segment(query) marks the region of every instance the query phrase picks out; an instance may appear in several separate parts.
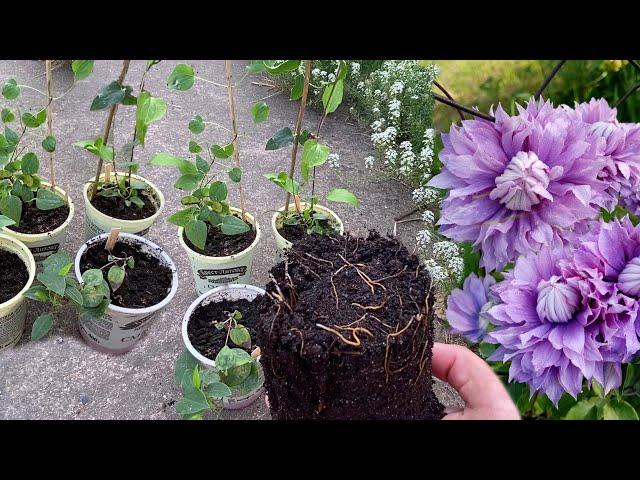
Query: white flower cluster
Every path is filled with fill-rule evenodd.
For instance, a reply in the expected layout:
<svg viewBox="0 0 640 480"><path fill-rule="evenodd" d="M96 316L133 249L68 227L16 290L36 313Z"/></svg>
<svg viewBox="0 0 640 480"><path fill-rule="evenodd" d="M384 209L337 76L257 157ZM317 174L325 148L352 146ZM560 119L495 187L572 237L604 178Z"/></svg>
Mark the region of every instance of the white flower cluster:
<svg viewBox="0 0 640 480"><path fill-rule="evenodd" d="M429 187L422 186L415 189L412 194L414 202L420 205L426 205L434 203L439 200L440 195L437 190Z"/></svg>
<svg viewBox="0 0 640 480"><path fill-rule="evenodd" d="M440 265L433 259L425 259L425 265L432 278L435 282L442 282L448 279L448 275L444 267Z"/></svg>
<svg viewBox="0 0 640 480"><path fill-rule="evenodd" d="M339 159L340 161L339 155L336 153L332 153L328 155L327 160L328 165L332 168L339 168L340 166Z"/></svg>
<svg viewBox="0 0 640 480"><path fill-rule="evenodd" d="M450 274L453 278L457 279L462 275L464 268L464 262L460 255L460 249L456 243L447 240L434 243L432 251L434 258L438 260L442 264L446 265Z"/></svg>
<svg viewBox="0 0 640 480"><path fill-rule="evenodd" d="M432 239L432 235L431 231L427 229L422 229L424 230L420 230L416 236L416 241L419 248L423 248L424 249L428 248L431 243Z"/></svg>
<svg viewBox="0 0 640 480"><path fill-rule="evenodd" d="M365 165L365 167L369 169L373 168L375 162L375 158L372 156L367 156L364 161Z"/></svg>
<svg viewBox="0 0 640 480"><path fill-rule="evenodd" d="M351 75L354 77L358 77L360 74L360 70L361 66L360 64L356 62L352 62L351 65Z"/></svg>

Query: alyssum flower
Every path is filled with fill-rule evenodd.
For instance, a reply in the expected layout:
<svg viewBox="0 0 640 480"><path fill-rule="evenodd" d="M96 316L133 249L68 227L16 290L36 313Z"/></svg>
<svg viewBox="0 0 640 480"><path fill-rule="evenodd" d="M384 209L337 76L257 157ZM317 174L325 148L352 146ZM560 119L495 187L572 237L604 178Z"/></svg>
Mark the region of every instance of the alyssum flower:
<svg viewBox="0 0 640 480"><path fill-rule="evenodd" d="M576 121L565 110L555 108L548 102L531 102L525 108L519 107L519 115L509 117L499 105L495 115L495 123L480 119L462 121L462 127L452 126L449 134L442 134L444 146L440 158L444 166L440 174L433 178L427 185L449 190L442 204L442 214L439 222L441 234L457 241L467 241L482 250L481 265L489 271L502 268L521 254L538 251L545 246L562 247L566 242L566 238L573 230L584 230L586 223L598 216L600 207L606 202L606 184L597 177L606 162L590 135L588 124Z"/></svg>

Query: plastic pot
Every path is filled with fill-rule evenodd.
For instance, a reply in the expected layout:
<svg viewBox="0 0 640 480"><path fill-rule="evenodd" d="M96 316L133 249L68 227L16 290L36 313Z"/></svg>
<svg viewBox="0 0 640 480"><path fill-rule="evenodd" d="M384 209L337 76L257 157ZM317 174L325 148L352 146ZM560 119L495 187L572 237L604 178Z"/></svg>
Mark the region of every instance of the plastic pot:
<svg viewBox="0 0 640 480"><path fill-rule="evenodd" d="M23 295L32 285L35 277L36 267L34 256L26 245L11 236L0 233L0 249L16 254L26 264L29 275L27 283L17 295L5 302L0 304L0 351L10 348L18 342L21 337L24 330L26 309L26 299Z"/></svg>
<svg viewBox="0 0 640 480"><path fill-rule="evenodd" d="M162 248L144 237L126 233L120 233L118 242L128 242L142 245L144 251L160 259L162 263L170 268L172 272L172 283L171 288L164 300L157 304L146 308L126 308L111 304L102 318L98 320L81 318L79 324L80 331L84 339L95 349L102 352L116 354L125 353L132 349L135 344L150 325L154 315L166 307L176 294L178 287L178 276L175 264ZM80 269L80 259L88 247L107 238L109 234L102 234L87 241L79 250L75 259L75 271L78 282L82 282L82 273Z"/></svg>
<svg viewBox="0 0 640 480"><path fill-rule="evenodd" d="M202 294L221 285L235 283L242 284L250 280L252 265L256 247L261 237L261 228L256 219L246 212L246 220L255 227L256 236L251 245L246 249L233 255L218 257L203 255L191 249L184 240L184 227L179 227L178 232L179 242L187 253L192 269L198 294ZM241 210L232 206L229 211L240 214Z"/></svg>
<svg viewBox="0 0 640 480"><path fill-rule="evenodd" d="M14 231L7 227L2 230L2 232L24 243L31 251L34 257L37 267L49 256L56 253L60 250L60 245L65 241L68 227L74 216L74 205L70 197L68 197L69 215L63 224L51 231L38 234L28 234ZM56 186L54 190L64 198L66 194L64 190ZM50 183L42 182L42 186L51 187Z"/></svg>
<svg viewBox="0 0 640 480"><path fill-rule="evenodd" d="M187 310L183 318L182 327L182 336L185 347L200 363L204 368L215 368L215 361L206 357L198 352L192 344L188 335L188 324L194 311L199 305L226 300L233 300L245 299L251 301L255 299L258 295L264 295L265 291L259 287L243 284L228 284L213 289L202 294L193 302ZM244 395L233 395L223 400L223 408L231 410L244 408L254 402L263 392L264 374L258 358L258 366L260 383L258 388L251 392Z"/></svg>
<svg viewBox="0 0 640 480"><path fill-rule="evenodd" d="M164 196L158 187L148 180L140 176L131 174L131 178L144 183L150 187L153 192L153 199L156 210L155 214L144 219L136 220L125 220L112 217L101 212L92 205L89 199L89 191L92 185L90 181L83 186L83 195L85 206L86 217L85 224L85 240L87 240L101 234L110 232L112 228L119 227L121 232L141 235L145 235L151 226L159 216L165 204ZM124 172L117 172L117 175L128 175ZM102 181L104 177L104 172L100 177Z"/></svg>
<svg viewBox="0 0 640 480"><path fill-rule="evenodd" d="M292 246L292 243L286 239L278 232L278 228L282 227L283 223L283 217L280 213L285 211L285 207L281 207L274 214L272 218L271 225L276 241L277 249L277 261L282 260L284 252ZM344 226L339 216L329 208L316 204L315 203L314 209L329 216L338 225L341 236L344 232ZM295 204L291 203L289 206L289 211L295 211ZM302 209L303 209L310 205L306 202L301 202Z"/></svg>

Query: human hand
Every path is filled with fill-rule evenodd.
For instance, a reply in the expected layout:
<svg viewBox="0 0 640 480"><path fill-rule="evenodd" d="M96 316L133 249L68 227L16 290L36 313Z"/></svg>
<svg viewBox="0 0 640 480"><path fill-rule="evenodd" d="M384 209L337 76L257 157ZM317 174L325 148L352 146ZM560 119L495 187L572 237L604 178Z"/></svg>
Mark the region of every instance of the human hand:
<svg viewBox="0 0 640 480"><path fill-rule="evenodd" d="M435 376L453 387L459 394L465 402L465 407L447 414L442 420L519 420L520 416L517 408L500 380L495 374L487 363L466 347L455 345L435 343L433 349L432 369Z"/></svg>

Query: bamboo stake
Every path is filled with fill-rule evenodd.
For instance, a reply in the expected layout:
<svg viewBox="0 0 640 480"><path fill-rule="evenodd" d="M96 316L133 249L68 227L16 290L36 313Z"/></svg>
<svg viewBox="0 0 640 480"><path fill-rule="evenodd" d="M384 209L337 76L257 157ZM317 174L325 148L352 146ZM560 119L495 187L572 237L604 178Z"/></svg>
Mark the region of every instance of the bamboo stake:
<svg viewBox="0 0 640 480"><path fill-rule="evenodd" d="M298 139L301 132L305 109L307 101L309 86L311 79L312 60L305 60L305 76L302 96L300 101L300 105L297 118L294 136L289 177L293 180L295 174L298 146L299 144ZM285 212L289 212L290 192L286 192L285 208Z"/></svg>
<svg viewBox="0 0 640 480"><path fill-rule="evenodd" d="M120 227L115 227L110 230L109 235L105 244L105 250L110 251L112 251L115 246L116 242L117 242L120 231Z"/></svg>
<svg viewBox="0 0 640 480"><path fill-rule="evenodd" d="M117 103L110 108L102 138L103 138L104 145L107 145L113 121L117 107ZM100 157L98 161L98 166L95 177L90 196L90 201L95 196L100 176L103 166L103 161ZM122 85L126 76L130 64L130 60L124 60L120 74L117 82Z"/></svg>
<svg viewBox="0 0 640 480"><path fill-rule="evenodd" d="M112 164L108 163L107 163L104 168L104 182L105 184L109 184L111 180L112 166Z"/></svg>
<svg viewBox="0 0 640 480"><path fill-rule="evenodd" d="M236 165L240 170L240 159L238 147L238 138L236 114L234 94L233 91L233 73L231 61L225 59L225 65L227 85L227 89L230 115L232 125L232 129L234 137L233 141L234 151L234 160ZM243 189L242 186L242 177L240 182L237 182L240 205L242 213L242 219L246 221L246 207Z"/></svg>
<svg viewBox="0 0 640 480"><path fill-rule="evenodd" d="M53 106L52 83L52 60L45 60L46 72L46 79L48 100L47 109L47 127L48 135L52 137L52 114ZM49 160L50 176L51 190L54 191L56 186L54 164L54 152L49 152Z"/></svg>

